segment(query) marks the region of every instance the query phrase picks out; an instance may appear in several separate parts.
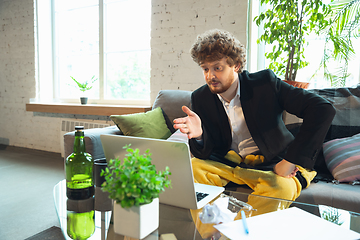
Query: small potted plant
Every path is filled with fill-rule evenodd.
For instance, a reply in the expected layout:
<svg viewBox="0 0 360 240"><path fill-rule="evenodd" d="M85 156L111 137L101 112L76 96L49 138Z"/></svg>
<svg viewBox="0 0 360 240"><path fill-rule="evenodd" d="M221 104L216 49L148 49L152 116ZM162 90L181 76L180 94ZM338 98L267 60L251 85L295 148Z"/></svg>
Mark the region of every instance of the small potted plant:
<svg viewBox="0 0 360 240"><path fill-rule="evenodd" d="M170 187L171 183L167 176L171 175L168 167L163 171L156 172L156 166L151 163L151 155L148 149L142 156L139 152L139 149L132 149L129 144L123 147L128 152L122 162L119 158L110 160L106 169L102 171L101 175L105 177L105 181L102 185L102 190L109 193L109 197L114 200L114 207L113 211L114 217L114 231L119 234L130 237L141 239L145 237L159 227L159 194L165 190L165 187Z"/></svg>
<svg viewBox="0 0 360 240"><path fill-rule="evenodd" d="M92 89L93 86L92 85L94 82L98 80L98 78L95 78L95 74L91 79L90 81L86 81L83 83L80 82L75 79L74 77L70 76L72 79L77 85L80 91L84 93L84 92L89 90ZM80 97L81 103L82 104L86 104L88 99L87 97Z"/></svg>

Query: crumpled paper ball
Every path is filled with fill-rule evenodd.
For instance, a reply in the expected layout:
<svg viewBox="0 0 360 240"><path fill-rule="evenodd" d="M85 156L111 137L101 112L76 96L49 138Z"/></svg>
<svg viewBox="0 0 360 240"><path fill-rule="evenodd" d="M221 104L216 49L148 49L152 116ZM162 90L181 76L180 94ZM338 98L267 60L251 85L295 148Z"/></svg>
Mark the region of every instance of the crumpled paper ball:
<svg viewBox="0 0 360 240"><path fill-rule="evenodd" d="M234 219L237 214L232 212L228 209L229 198L221 197L217 199L211 204L208 204L204 206L202 211L199 215L199 219L200 219L202 223L212 223L216 224L229 222L234 220Z"/></svg>

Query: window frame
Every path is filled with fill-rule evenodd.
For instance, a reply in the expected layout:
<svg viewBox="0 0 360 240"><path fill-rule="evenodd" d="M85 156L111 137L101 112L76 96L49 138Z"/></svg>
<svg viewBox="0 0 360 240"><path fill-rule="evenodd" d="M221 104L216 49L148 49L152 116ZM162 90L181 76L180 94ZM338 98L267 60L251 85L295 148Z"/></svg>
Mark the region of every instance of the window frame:
<svg viewBox="0 0 360 240"><path fill-rule="evenodd" d="M30 99L31 102L80 103L79 97L63 99L59 97L59 86L60 82L58 78L57 68L55 59L56 53L55 18L55 13L54 0L35 1L35 41L36 75L36 99ZM150 91L147 99L105 99L105 78L105 42L104 38L105 34L105 13L104 0L98 0L99 16L99 74L98 79L99 83L99 98L93 99L89 97L88 104L124 105L149 106L150 104ZM151 75L149 72L149 82Z"/></svg>

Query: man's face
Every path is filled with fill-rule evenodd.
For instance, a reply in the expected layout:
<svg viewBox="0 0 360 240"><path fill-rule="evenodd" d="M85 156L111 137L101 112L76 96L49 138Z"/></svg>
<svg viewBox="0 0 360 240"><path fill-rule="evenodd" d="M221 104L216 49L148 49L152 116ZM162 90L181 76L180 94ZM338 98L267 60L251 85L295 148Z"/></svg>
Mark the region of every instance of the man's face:
<svg viewBox="0 0 360 240"><path fill-rule="evenodd" d="M234 66L230 67L228 63L226 62L226 58L222 58L222 59L217 61L211 62L207 62L203 64L200 65L203 71L204 77L206 82L210 89L212 93L216 94L220 94L226 91L236 79L238 67Z"/></svg>

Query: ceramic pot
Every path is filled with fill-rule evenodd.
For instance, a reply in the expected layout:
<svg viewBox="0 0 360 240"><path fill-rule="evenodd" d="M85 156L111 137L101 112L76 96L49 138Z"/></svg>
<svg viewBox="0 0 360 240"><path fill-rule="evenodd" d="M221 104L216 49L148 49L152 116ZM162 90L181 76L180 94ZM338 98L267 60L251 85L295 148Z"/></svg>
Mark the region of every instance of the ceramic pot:
<svg viewBox="0 0 360 240"><path fill-rule="evenodd" d="M122 208L121 205L114 202L113 206L114 228L114 232L121 235L138 239L143 239L159 227L159 198L155 198L151 203L139 206L134 206L130 208Z"/></svg>
<svg viewBox="0 0 360 240"><path fill-rule="evenodd" d="M295 87L300 88L306 89L308 88L309 84L308 82L304 82L294 81L282 80L285 82Z"/></svg>
<svg viewBox="0 0 360 240"><path fill-rule="evenodd" d="M87 104L88 98L86 97L80 97L81 104L83 105Z"/></svg>

